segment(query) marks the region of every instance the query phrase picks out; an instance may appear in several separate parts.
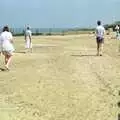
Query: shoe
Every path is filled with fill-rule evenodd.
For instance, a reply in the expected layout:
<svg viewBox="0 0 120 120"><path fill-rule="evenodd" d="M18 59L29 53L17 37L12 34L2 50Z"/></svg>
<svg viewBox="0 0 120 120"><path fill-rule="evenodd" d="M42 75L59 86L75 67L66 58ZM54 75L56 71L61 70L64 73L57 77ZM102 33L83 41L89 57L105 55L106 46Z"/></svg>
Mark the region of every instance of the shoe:
<svg viewBox="0 0 120 120"><path fill-rule="evenodd" d="M6 70L9 71L11 70L9 68L6 64L5 66Z"/></svg>

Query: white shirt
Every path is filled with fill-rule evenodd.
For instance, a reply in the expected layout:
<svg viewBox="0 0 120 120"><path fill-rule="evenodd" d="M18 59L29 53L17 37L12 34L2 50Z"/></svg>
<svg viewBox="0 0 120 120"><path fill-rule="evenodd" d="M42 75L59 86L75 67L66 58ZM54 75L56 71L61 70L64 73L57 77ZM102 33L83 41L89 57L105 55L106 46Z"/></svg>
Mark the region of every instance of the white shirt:
<svg viewBox="0 0 120 120"><path fill-rule="evenodd" d="M104 27L100 25L101 26L97 26L96 29L96 37L100 37L103 38L105 33L105 28Z"/></svg>
<svg viewBox="0 0 120 120"><path fill-rule="evenodd" d="M11 41L13 37L11 32L4 31L6 32L2 32L0 36L0 52L3 51L8 51L11 52L9 51L13 52L15 50L11 42Z"/></svg>
<svg viewBox="0 0 120 120"><path fill-rule="evenodd" d="M7 44L8 43L9 45L10 41L11 39L12 41L13 37L11 33L11 32L4 31L6 32L2 32L0 36L0 44Z"/></svg>
<svg viewBox="0 0 120 120"><path fill-rule="evenodd" d="M29 36L32 36L32 34L31 30L26 30L25 35L27 40L28 38L29 40Z"/></svg>
<svg viewBox="0 0 120 120"><path fill-rule="evenodd" d="M118 31L120 30L118 29L120 29L118 25L114 28Z"/></svg>

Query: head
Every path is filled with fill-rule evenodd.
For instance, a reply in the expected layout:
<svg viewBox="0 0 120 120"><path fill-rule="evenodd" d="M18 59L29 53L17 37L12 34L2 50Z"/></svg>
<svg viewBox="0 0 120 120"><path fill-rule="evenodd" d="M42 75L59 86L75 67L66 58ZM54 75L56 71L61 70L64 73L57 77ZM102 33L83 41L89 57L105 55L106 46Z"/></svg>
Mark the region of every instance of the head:
<svg viewBox="0 0 120 120"><path fill-rule="evenodd" d="M101 21L97 21L97 25L100 26L101 25Z"/></svg>
<svg viewBox="0 0 120 120"><path fill-rule="evenodd" d="M8 26L4 26L3 31L3 32L7 31L8 33L10 31Z"/></svg>
<svg viewBox="0 0 120 120"><path fill-rule="evenodd" d="M30 30L30 27L27 27L27 30Z"/></svg>

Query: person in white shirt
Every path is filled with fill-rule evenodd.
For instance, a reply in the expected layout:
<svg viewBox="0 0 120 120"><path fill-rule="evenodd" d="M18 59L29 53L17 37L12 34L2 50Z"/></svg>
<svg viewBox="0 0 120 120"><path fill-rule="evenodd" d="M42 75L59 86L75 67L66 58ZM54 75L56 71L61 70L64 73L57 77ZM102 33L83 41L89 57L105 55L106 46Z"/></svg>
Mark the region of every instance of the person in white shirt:
<svg viewBox="0 0 120 120"><path fill-rule="evenodd" d="M120 52L120 25L116 25L115 29L116 33L116 39L118 40L117 44L118 42L118 52Z"/></svg>
<svg viewBox="0 0 120 120"><path fill-rule="evenodd" d="M97 49L97 55L100 56L98 55L102 56L103 48L104 42L105 28L101 25L101 21L97 21L97 25L98 25L96 28L96 35Z"/></svg>
<svg viewBox="0 0 120 120"><path fill-rule="evenodd" d="M31 33L30 27L27 27L27 30L25 32L25 47L27 50L31 50L32 53L32 37L31 39L32 35L32 31Z"/></svg>
<svg viewBox="0 0 120 120"><path fill-rule="evenodd" d="M13 55L14 49L15 51L13 44L13 38L12 34L9 30L9 27L7 26L6 25L3 29L3 31L0 36L0 51L5 57L5 66L7 69L8 71L9 69L9 65L11 62L11 60Z"/></svg>
<svg viewBox="0 0 120 120"><path fill-rule="evenodd" d="M115 29L116 31L116 39L119 40L120 39L120 35L119 31L120 33L120 29L119 25L116 25Z"/></svg>

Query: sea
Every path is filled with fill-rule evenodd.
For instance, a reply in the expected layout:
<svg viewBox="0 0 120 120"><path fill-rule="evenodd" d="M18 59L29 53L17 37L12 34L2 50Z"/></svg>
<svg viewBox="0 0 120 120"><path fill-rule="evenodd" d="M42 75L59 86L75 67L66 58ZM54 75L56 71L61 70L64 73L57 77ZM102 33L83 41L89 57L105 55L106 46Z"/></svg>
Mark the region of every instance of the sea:
<svg viewBox="0 0 120 120"><path fill-rule="evenodd" d="M65 32L70 30L70 28L31 28L32 33L36 34L37 33L60 33ZM24 28L12 28L10 29L13 34L23 34L25 30Z"/></svg>

